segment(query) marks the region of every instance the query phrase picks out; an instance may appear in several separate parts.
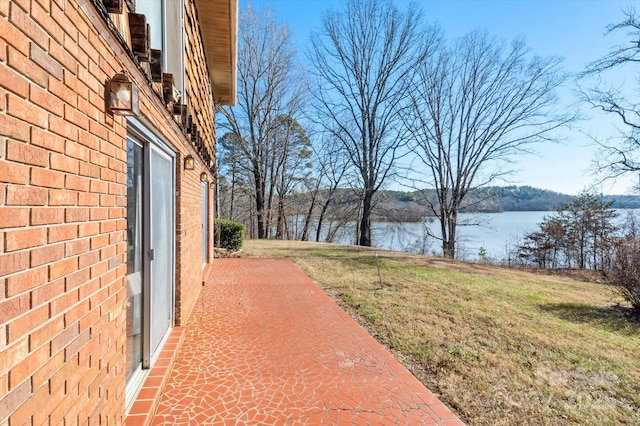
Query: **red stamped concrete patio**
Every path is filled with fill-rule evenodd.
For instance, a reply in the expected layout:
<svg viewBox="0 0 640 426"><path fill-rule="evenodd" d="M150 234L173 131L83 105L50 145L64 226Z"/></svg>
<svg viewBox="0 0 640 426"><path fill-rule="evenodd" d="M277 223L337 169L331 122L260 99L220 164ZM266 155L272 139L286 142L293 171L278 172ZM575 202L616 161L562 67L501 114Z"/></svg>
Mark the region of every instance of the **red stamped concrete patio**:
<svg viewBox="0 0 640 426"><path fill-rule="evenodd" d="M291 262L285 259L217 259L184 333L184 341L154 417L152 425L196 425L200 424L261 425L457 425L464 424L372 337L340 308Z"/></svg>

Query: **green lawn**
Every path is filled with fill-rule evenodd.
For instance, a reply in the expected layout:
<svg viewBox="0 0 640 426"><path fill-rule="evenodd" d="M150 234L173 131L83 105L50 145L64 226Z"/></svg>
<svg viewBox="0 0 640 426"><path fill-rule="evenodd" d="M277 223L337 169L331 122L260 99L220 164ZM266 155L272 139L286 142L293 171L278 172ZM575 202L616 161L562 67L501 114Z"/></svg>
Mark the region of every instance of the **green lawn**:
<svg viewBox="0 0 640 426"><path fill-rule="evenodd" d="M446 261L442 259L348 246L295 242L250 240L245 242L244 257L288 257L382 342L417 376L468 424L487 425L505 424L554 425L576 424L583 425L640 424L640 323L628 319L619 305L624 303L604 285L579 281L567 278L489 266ZM378 275L376 252L383 282Z"/></svg>

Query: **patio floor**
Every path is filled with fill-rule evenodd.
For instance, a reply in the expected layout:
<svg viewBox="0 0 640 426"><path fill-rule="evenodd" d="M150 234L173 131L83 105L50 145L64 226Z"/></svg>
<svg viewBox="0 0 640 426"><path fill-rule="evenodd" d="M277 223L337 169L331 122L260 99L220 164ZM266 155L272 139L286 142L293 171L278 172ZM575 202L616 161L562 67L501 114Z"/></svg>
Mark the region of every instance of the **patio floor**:
<svg viewBox="0 0 640 426"><path fill-rule="evenodd" d="M285 259L217 259L184 332L184 340L153 420L152 425L228 424L233 425L420 425L459 425L463 423L359 325L340 308L291 262Z"/></svg>

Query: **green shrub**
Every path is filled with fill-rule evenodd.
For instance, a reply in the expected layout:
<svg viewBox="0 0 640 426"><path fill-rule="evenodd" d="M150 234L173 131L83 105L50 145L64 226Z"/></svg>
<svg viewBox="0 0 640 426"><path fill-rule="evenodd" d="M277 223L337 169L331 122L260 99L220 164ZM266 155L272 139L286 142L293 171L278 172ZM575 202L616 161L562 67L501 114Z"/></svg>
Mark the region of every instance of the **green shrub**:
<svg viewBox="0 0 640 426"><path fill-rule="evenodd" d="M224 248L230 250L238 250L242 247L245 231L244 225L240 223L223 219L215 219L214 223L215 229L215 247Z"/></svg>

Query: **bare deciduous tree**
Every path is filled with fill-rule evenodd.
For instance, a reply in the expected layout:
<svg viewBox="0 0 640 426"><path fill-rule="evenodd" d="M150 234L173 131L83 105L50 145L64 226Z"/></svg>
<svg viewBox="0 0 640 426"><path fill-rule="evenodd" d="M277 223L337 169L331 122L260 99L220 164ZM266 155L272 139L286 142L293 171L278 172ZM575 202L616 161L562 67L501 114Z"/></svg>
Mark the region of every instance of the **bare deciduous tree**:
<svg viewBox="0 0 640 426"><path fill-rule="evenodd" d="M554 114L553 108L556 104L556 90L565 80L565 76L560 70L561 59L532 56L522 41L518 40L508 45L480 31L475 31L461 38L449 48L444 46L420 64L411 95L413 107L406 117L413 136L414 151L427 168L427 183L436 190L436 200L429 200L430 211L439 219L441 235L432 235L442 241L443 256L450 258L455 257L458 214L469 191L488 184L508 172L500 167L512 156L522 154L532 143L552 139L554 130L573 119L568 114Z"/></svg>
<svg viewBox="0 0 640 426"><path fill-rule="evenodd" d="M640 172L640 103L633 98L625 95L621 89L613 87L607 87L600 82L596 87L582 92L583 100L595 108L611 114L617 117L624 127L620 134L621 138L599 143L603 150L603 154L595 161L599 172L603 172L611 177L616 177L629 172ZM626 45L618 46L601 58L589 64L580 76L584 78L594 76L602 77L606 71L637 65L640 61L640 18L632 7L624 13L625 19L620 23L607 26L607 34L625 31L630 40Z"/></svg>
<svg viewBox="0 0 640 426"><path fill-rule="evenodd" d="M269 208L276 190L273 186L279 180L273 174L281 169L281 151L277 141L277 130L281 123L278 118L282 116L293 117L299 115L306 87L305 80L299 71L296 55L287 26L276 23L275 15L268 9L256 10L248 6L241 13L239 29L237 103L236 107L218 109L223 119L219 121L219 126L235 135L232 141L239 145L233 151L241 154L242 160L237 163L249 173L254 193L258 238L267 238L270 231L269 216Z"/></svg>
<svg viewBox="0 0 640 426"><path fill-rule="evenodd" d="M313 66L312 74L316 77L318 86L312 92L318 104L317 122L326 132L339 141L353 167L357 170L362 192L362 207L360 219L358 245L371 246L371 217L373 196L391 175L398 150L407 141L402 129L400 116L410 87L408 83L415 65L424 59L429 49L437 38L438 32L422 25L421 12L411 5L403 15L389 0L347 0L341 12L329 11L324 17L321 31L312 37L309 57Z"/></svg>

